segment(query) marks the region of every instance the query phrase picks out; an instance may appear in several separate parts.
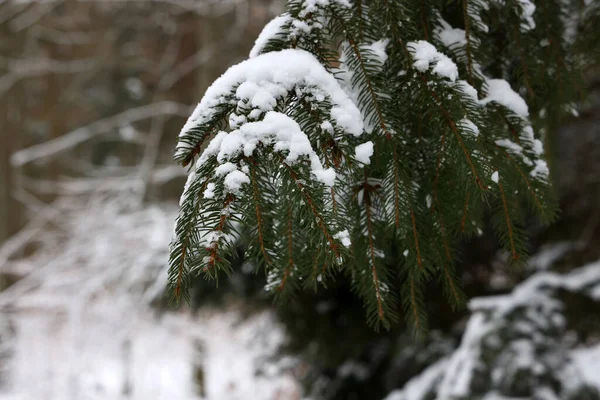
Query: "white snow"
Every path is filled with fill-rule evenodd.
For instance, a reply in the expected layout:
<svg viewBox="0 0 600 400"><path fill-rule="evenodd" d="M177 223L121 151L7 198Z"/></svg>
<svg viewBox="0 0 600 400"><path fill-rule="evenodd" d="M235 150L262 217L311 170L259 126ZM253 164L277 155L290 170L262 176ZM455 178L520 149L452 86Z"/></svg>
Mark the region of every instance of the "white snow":
<svg viewBox="0 0 600 400"><path fill-rule="evenodd" d="M319 7L324 8L334 4L338 5L344 8L350 8L352 7L351 3L347 0L304 0L302 4L302 10L299 15L302 19L308 14L317 12Z"/></svg>
<svg viewBox="0 0 600 400"><path fill-rule="evenodd" d="M355 147L355 159L360 162L364 164L370 164L370 159L374 152L374 146L372 141L369 141Z"/></svg>
<svg viewBox="0 0 600 400"><path fill-rule="evenodd" d="M220 165L216 168L215 172L215 176L220 177L226 175L231 172L237 169L236 165L230 162L226 162L226 163Z"/></svg>
<svg viewBox="0 0 600 400"><path fill-rule="evenodd" d="M511 153L517 155L522 155L523 153L523 148L509 139L500 139L495 141L495 143L499 146L507 149Z"/></svg>
<svg viewBox="0 0 600 400"><path fill-rule="evenodd" d="M215 184L211 182L212 183L208 183L203 195L205 197L203 198L211 199L215 197L215 195L214 191L216 187L216 185Z"/></svg>
<svg viewBox="0 0 600 400"><path fill-rule="evenodd" d="M534 139L533 142L533 149L535 154L539 156L543 154L544 153L544 149L543 144L539 139Z"/></svg>
<svg viewBox="0 0 600 400"><path fill-rule="evenodd" d="M227 188L233 192L239 190L241 184L249 182L248 177L243 172L233 169L238 167L228 160L233 160L242 153L246 156L251 156L260 142L264 145L273 145L274 151L288 151L285 161L291 166L302 157L306 157L310 160L312 172L318 180L328 186L334 186L336 174L332 168L324 169L320 160L312 148L310 141L297 122L285 114L269 110L265 115L263 119L259 121L247 123L228 133L223 132L218 134L209 145L198 161L196 168L200 167L212 156L216 155L218 162L223 163L216 169L216 175L228 174L225 179Z"/></svg>
<svg viewBox="0 0 600 400"><path fill-rule="evenodd" d="M424 72L428 70L434 64L433 72L443 78L447 78L454 82L458 77L458 69L456 65L452 60L442 53L441 53L430 43L424 40L420 40L415 42L408 42L407 46L414 60L413 66L419 71Z"/></svg>
<svg viewBox="0 0 600 400"><path fill-rule="evenodd" d="M543 160L539 159L534 161L535 165L534 169L531 171L530 175L535 178L540 178L544 179L548 177L549 175L549 169L547 163Z"/></svg>
<svg viewBox="0 0 600 400"><path fill-rule="evenodd" d="M341 46L340 58L339 59L340 65L336 72L336 75L340 82L343 89L352 101L356 104L360 104L360 89L352 83L353 81L354 71L351 70L348 64L348 54L353 50L349 50L352 48L348 42L344 41ZM370 134L373 130L373 126L366 114L360 114L364 122L364 128L365 132Z"/></svg>
<svg viewBox="0 0 600 400"><path fill-rule="evenodd" d="M371 44L367 48L371 53L376 58L377 62L383 65L387 61L388 56L386 52L386 48L389 43L390 39L383 39L376 41Z"/></svg>
<svg viewBox="0 0 600 400"><path fill-rule="evenodd" d="M468 322L459 347L452 355L447 365L447 368L437 393L439 399L449 399L465 397L470 393L469 387L473 372L476 367L476 361L479 356L480 350L479 346L482 338L493 326L487 321L483 313L475 313L470 318Z"/></svg>
<svg viewBox="0 0 600 400"><path fill-rule="evenodd" d="M457 81L456 82L456 87L458 87L460 91L474 101L474 102L479 103L478 94L477 90L465 80L459 80Z"/></svg>
<svg viewBox="0 0 600 400"><path fill-rule="evenodd" d="M443 43L446 47L450 48L456 45L463 46L466 44L465 30L457 28L453 28L449 23L442 18L439 18L438 21L441 26L436 28L434 32L438 40Z"/></svg>
<svg viewBox="0 0 600 400"><path fill-rule="evenodd" d="M434 386L443 376L447 369L449 362L448 358L443 358L430 366L421 373L406 383L402 390L396 390L390 393L384 400L423 400L427 394Z"/></svg>
<svg viewBox="0 0 600 400"><path fill-rule="evenodd" d="M500 172L496 171L491 175L492 182L493 180L496 183L500 182L499 181L499 173Z"/></svg>
<svg viewBox="0 0 600 400"><path fill-rule="evenodd" d="M481 11L489 9L489 0L476 0L468 2L467 9L468 14L472 21L472 26L480 30L484 33L488 33L489 28L483 21L480 15Z"/></svg>
<svg viewBox="0 0 600 400"><path fill-rule="evenodd" d="M537 271L546 271L557 261L564 257L566 254L574 249L575 245L570 242L560 242L544 245L542 246L539 251L530 258L527 264L529 267Z"/></svg>
<svg viewBox="0 0 600 400"><path fill-rule="evenodd" d="M348 230L346 229L335 234L334 237L335 239L340 240L340 241L345 247L349 247L351 244L350 236Z"/></svg>
<svg viewBox="0 0 600 400"><path fill-rule="evenodd" d="M511 294L506 295L492 296L471 299L469 307L472 311L493 309L497 311L497 315L505 315L517 307L524 305L529 304L533 301L542 301L547 303L552 300L545 294L547 290L563 288L576 291L580 290L588 285L595 285L597 288L600 280L600 262L595 262L579 268L566 275L552 272L538 273L516 287Z"/></svg>
<svg viewBox="0 0 600 400"><path fill-rule="evenodd" d="M530 0L519 0L519 3L522 9L522 16L523 21L520 27L522 31L527 31L535 29L536 25L533 17L536 7Z"/></svg>
<svg viewBox="0 0 600 400"><path fill-rule="evenodd" d="M540 140L535 138L533 128L529 125L524 127L522 131L520 136L523 141L529 143L533 151L536 156L541 156L544 152L543 144Z"/></svg>
<svg viewBox="0 0 600 400"><path fill-rule="evenodd" d="M180 139L176 149L176 155L181 155L191 151L192 146L189 142L192 128L206 123L216 115L220 106L227 105L237 108L236 115L242 115L250 105L256 112L252 115L259 116L262 112L272 110L278 100L298 87L305 87L321 96L327 95L332 105L331 113L332 123L351 135L360 136L363 131L363 119L357 107L340 86L335 77L326 70L312 54L300 49L288 49L282 51L265 53L252 58L230 68L208 88L201 102L196 108L180 132Z"/></svg>
<svg viewBox="0 0 600 400"><path fill-rule="evenodd" d="M520 117L525 118L528 116L528 107L522 97L514 91L512 89L507 81L502 79L489 79L486 81L487 87L487 96L481 100L482 105L491 102L495 102L504 106Z"/></svg>
<svg viewBox="0 0 600 400"><path fill-rule="evenodd" d="M184 188L179 200L179 206L181 207L187 198L187 197L189 193L189 189L191 185L196 178L195 170L192 169L188 175L186 181L185 185L184 183Z"/></svg>
<svg viewBox="0 0 600 400"><path fill-rule="evenodd" d="M499 345L504 345L498 335L503 335L503 324L518 324L522 335L529 335L530 340L516 338L507 342L501 351L510 359L508 367L501 358L492 363L491 386L498 387L506 374L513 374L520 369L530 369L537 374L541 374L548 365L543 361L545 356L535 353L536 341L545 339L537 335L532 325L523 321L514 322L509 314L517 309L527 311L527 318L544 330L564 324L564 319L558 311L562 309L563 304L555 299L550 293L561 288L586 294L600 301L600 260L577 269L567 274L540 272L514 288L513 292L507 295L482 297L471 300L469 308L473 313L469 319L459 347L449 356L434 363L422 373L409 381L404 387L389 394L384 400L423 400L430 397L441 400L467 398L474 395L472 385L479 381L475 373L481 366L485 341L490 348L495 347L494 340ZM600 367L600 346L596 344L591 347L583 347L570 350L567 356L574 362L562 376L565 385L586 383L600 388L600 380L597 372ZM492 400L509 400L493 390L485 394L481 393L481 398ZM543 387L536 388L536 394L543 393ZM539 398L557 399L544 395ZM551 390L544 394L551 395ZM563 368L563 364L556 367Z"/></svg>
<svg viewBox="0 0 600 400"><path fill-rule="evenodd" d="M465 31L461 29L457 28L448 28L437 31L437 34L439 39L445 46L450 47L457 45L464 45L466 42L465 35Z"/></svg>
<svg viewBox="0 0 600 400"><path fill-rule="evenodd" d="M598 373L600 370L600 345L597 345L590 348L578 348L572 351L571 353L579 374L581 374L581 378L588 384L594 386L600 391L600 379Z"/></svg>
<svg viewBox="0 0 600 400"><path fill-rule="evenodd" d="M266 24L256 40L254 45L249 54L249 58L253 58L257 56L262 52L269 40L274 38L282 32L282 27L291 21L291 18L289 14L286 13L276 17Z"/></svg>
<svg viewBox="0 0 600 400"><path fill-rule="evenodd" d="M227 191L231 193L236 194L240 191L242 184L249 183L250 181L247 175L242 172L243 171L235 170L228 173L224 179L224 185Z"/></svg>
<svg viewBox="0 0 600 400"><path fill-rule="evenodd" d="M459 122L459 126L460 126L464 129L463 133L464 132L475 137L478 137L480 133L479 129L470 119L466 118L465 118L460 121Z"/></svg>
<svg viewBox="0 0 600 400"><path fill-rule="evenodd" d="M532 166L534 167L529 174L534 178L545 179L549 176L549 169L545 160L539 159L532 161L524 154L522 146L519 145L513 142L509 139L500 139L495 141L497 145L506 149L512 154L520 156L524 163L528 166ZM533 147L533 151L536 156L540 156L543 152L543 146L539 140L535 139L531 140L528 133L521 137L526 141L532 140L530 142ZM523 132L531 132L531 137L534 137L530 127L526 127Z"/></svg>
<svg viewBox="0 0 600 400"><path fill-rule="evenodd" d="M196 313L183 309L176 312L159 311L149 303L161 298L167 276L166 265L171 228L177 213L176 205L129 206L134 196L128 192L116 197L105 193L89 199L69 199L52 205L63 218L60 228L37 233L31 240L38 244L36 253L25 259L0 263L0 271L17 273L24 278L0 293L0 331L4 322L10 322L16 330L0 346L9 352L0 354L0 400L54 399L127 400L221 400L291 398L302 398L301 386L288 371L290 362L283 359L276 351L286 340L283 329L271 312L259 310L248 316L232 307L222 310L203 308Z"/></svg>
<svg viewBox="0 0 600 400"><path fill-rule="evenodd" d="M324 121L321 125L320 128L325 132L332 134L334 133L334 128L332 124L328 121Z"/></svg>

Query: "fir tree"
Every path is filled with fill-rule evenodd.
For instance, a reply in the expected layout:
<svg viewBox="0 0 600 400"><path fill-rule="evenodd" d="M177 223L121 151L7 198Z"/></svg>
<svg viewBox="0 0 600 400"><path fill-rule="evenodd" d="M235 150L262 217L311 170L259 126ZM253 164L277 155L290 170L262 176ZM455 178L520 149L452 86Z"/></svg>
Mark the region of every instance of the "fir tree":
<svg viewBox="0 0 600 400"><path fill-rule="evenodd" d="M460 259L458 245L482 230L487 213L512 265L526 261L525 217L531 212L545 224L554 221L558 212L549 182L549 169L543 156L544 144L550 151L552 132L560 118L581 103L581 75L594 57L584 57L584 51L598 31L589 25L600 15L599 5L575 0L479 0L289 0L286 13L266 25L248 59L232 67L209 88L181 132L174 159L190 169L170 250L169 291L176 300L188 298L189 277L198 274L217 280L220 271L229 272L231 255L241 245L249 262L266 275L266 290L283 299L298 289L315 288L340 275L350 280L356 293L364 300L369 323L388 327L398 316L398 300L417 332L426 329L422 292L425 281L440 280L449 301L458 308L466 302L455 269Z"/></svg>

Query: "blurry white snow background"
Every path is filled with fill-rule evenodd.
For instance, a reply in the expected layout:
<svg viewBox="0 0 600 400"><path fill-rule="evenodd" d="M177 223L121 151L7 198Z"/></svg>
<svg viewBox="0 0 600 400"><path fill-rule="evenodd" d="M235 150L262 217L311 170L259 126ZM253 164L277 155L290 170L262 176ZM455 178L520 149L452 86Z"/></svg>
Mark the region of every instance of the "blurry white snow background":
<svg viewBox="0 0 600 400"><path fill-rule="evenodd" d="M0 294L0 400L66 400L171 399L242 400L300 399L300 387L287 368L290 360L275 353L285 341L283 330L269 311L258 311L245 318L233 306L223 310L204 308L195 315L185 310L160 313L149 305L152 300L160 297L165 284L169 242L177 210L171 205L153 205L141 207L129 204L126 196L99 196L85 202L63 199L40 211L36 220L0 248L0 273L25 276ZM26 243L40 246L31 258L8 262L8 256ZM49 223L56 225L53 229L42 228Z"/></svg>

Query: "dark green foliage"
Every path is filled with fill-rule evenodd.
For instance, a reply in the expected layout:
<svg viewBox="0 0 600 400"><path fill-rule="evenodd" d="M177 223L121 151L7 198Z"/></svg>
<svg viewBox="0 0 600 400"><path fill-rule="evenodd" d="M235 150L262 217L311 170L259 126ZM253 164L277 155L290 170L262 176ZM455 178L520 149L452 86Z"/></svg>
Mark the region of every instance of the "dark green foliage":
<svg viewBox="0 0 600 400"><path fill-rule="evenodd" d="M363 299L370 325L388 327L402 313L418 332L427 329L423 289L428 281L437 280L453 308L463 307L465 300L457 270L459 244L483 231L484 212L489 211L495 232L511 264L523 263L527 256L525 225L529 213L550 224L556 217L557 208L548 179L539 136L551 147L551 134L558 121L582 101L581 76L595 62L595 53L585 49L598 33L587 24L598 20L599 8L596 4L582 5L580 1L552 0L538 1L533 15L526 0L481 0L325 1L291 0L281 24L256 51L264 54L289 49L307 50L344 88L363 116L366 131L357 136L348 134L335 117L335 95L301 80L277 96L271 111L291 118L305 134L322 166L336 171L335 185L330 187L313 178L308 155L293 162L286 161L287 152L271 140L259 141L251 152L239 152L224 158L209 150L194 166L183 197L171 249L169 288L175 299L186 298L190 275L200 274L216 280L219 271L230 271L230 257L238 245L245 249L247 260L268 277L266 289L283 300L303 288L317 288L337 276L349 280L354 291ZM204 118L192 117L181 135L175 159L185 166L201 155L206 140L263 120L267 112L235 92L243 82L238 82L206 108ZM217 170L227 161L247 179L238 190L228 189ZM425 65L419 64L419 51L429 43L456 63L456 77L440 55L426 57ZM355 146L371 141L375 151L367 165L354 159ZM499 87L514 100L506 101L497 96ZM519 104L518 92L529 105L528 113ZM382 58L375 42L385 49L386 57ZM347 229L350 244L339 234Z"/></svg>

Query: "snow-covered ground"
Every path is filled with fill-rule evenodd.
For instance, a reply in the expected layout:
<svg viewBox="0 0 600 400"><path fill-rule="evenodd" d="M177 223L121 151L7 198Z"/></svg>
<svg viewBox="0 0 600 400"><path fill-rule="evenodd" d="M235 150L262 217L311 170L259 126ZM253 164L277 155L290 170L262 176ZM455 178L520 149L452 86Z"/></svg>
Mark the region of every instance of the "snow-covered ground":
<svg viewBox="0 0 600 400"><path fill-rule="evenodd" d="M278 347L286 341L283 330L269 311L256 311L243 318L239 307L230 306L219 310L204 308L194 315L187 310L159 313L150 306L151 301L160 295L165 282L168 245L176 210L171 205L136 208L122 197L111 198L99 197L83 203L57 203L50 214L56 216L57 229L37 231L28 242L38 242L42 249L26 260L0 263L0 271L26 276L0 294L0 400L61 400L174 399L183 400L300 399L300 389L291 372L295 361L275 355Z"/></svg>

